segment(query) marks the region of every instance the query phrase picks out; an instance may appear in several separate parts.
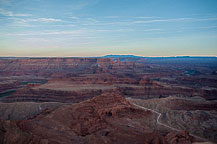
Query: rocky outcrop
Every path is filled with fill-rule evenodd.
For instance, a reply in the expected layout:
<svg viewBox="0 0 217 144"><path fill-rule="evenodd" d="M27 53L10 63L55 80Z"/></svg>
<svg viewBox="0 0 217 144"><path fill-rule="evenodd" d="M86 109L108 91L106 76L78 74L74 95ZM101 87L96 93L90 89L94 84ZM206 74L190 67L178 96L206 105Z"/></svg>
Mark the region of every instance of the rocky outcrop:
<svg viewBox="0 0 217 144"><path fill-rule="evenodd" d="M59 108L55 110L48 109L37 115L27 120L17 121L1 121L1 125L0 129L1 133L0 140L6 143L43 143L41 142L50 143L93 143L91 142L100 143L110 143L114 142L119 143L125 141L124 138L128 139L127 136L131 136L132 140L131 141L145 140L145 138L135 139L135 134L130 133L125 136L124 131L119 128L115 128L111 122L118 122L115 124L121 126L120 119L137 119L143 117L151 117L151 112L145 112L145 111L133 108L124 98L116 94L105 94L75 105L64 105ZM13 135L14 136L12 139L9 137ZM118 135L121 136L119 140ZM117 134L115 137L115 132Z"/></svg>
<svg viewBox="0 0 217 144"><path fill-rule="evenodd" d="M191 144L193 141L193 137L189 135L190 134L186 131L182 131L180 132L172 132L168 134L167 133L166 139L168 143L173 144Z"/></svg>
<svg viewBox="0 0 217 144"><path fill-rule="evenodd" d="M217 110L216 112L217 106L216 108L217 103L214 101L208 101L200 97L191 98L189 98L167 97L169 98L153 99L146 100L132 99L128 99L129 101L141 106L154 110L160 113L161 113L161 115L159 119L159 122L163 124L179 130L186 130L195 135L199 137L203 138L216 142L217 128Z"/></svg>
<svg viewBox="0 0 217 144"><path fill-rule="evenodd" d="M0 120L0 143L3 144L23 144L32 143L36 143L40 144L47 143L47 140L43 139L42 139L39 137L29 133L22 130L17 126L16 122L8 121L6 121Z"/></svg>
<svg viewBox="0 0 217 144"><path fill-rule="evenodd" d="M75 143L94 143L98 144L109 143L115 143L120 144L124 143L129 144L135 143L140 144L148 143L158 144L160 143L165 144L184 143L195 142L187 132L173 133L168 133L168 131L161 131L164 129L155 129L155 122L158 116L153 112L141 109L132 105L123 97L117 93L105 93L90 100L75 104L68 104L60 105L54 109L47 108L27 119L13 121L11 120L0 120L0 142L13 144L18 143L60 143L64 144Z"/></svg>
<svg viewBox="0 0 217 144"><path fill-rule="evenodd" d="M88 101L73 105L65 105L52 112L48 111L44 114L38 116L30 120L25 121L20 123L24 129L32 130L37 125L40 123L44 123L48 124L50 120L55 122L48 125L57 129L62 128L66 130L72 130L76 135L83 136L89 135L98 131L102 129L109 128L107 119L114 118L124 117L133 118L137 118L147 116L152 116L151 112L146 112L139 109L133 108L123 97L116 94L109 93L98 96ZM40 128L36 128L35 131L36 132L40 130Z"/></svg>

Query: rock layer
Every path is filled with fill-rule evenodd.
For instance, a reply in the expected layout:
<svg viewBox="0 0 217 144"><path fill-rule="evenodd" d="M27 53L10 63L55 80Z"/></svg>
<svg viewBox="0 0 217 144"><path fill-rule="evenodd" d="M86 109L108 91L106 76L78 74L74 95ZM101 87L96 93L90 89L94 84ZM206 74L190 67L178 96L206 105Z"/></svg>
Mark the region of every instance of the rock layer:
<svg viewBox="0 0 217 144"><path fill-rule="evenodd" d="M157 117L150 111L144 111L133 106L121 96L117 94L108 93L95 97L90 100L82 102L77 104L63 105L56 109L46 109L40 113L29 119L16 121L0 121L0 141L4 143L57 143L69 144L70 143L104 143L139 143L137 144L152 143L156 144L160 143L165 144L173 143L179 134L175 135L168 134L159 133L154 131L153 126L155 125L153 120ZM193 141L188 134L181 134L181 138L178 138L179 141L184 142L193 142Z"/></svg>

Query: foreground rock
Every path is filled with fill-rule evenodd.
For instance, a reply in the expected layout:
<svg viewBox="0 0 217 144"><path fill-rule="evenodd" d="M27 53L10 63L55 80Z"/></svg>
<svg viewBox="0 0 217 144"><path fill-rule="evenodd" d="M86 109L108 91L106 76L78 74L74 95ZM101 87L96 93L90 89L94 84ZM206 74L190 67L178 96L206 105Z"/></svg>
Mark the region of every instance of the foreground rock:
<svg viewBox="0 0 217 144"><path fill-rule="evenodd" d="M186 131L183 131L179 132L173 132L169 133L166 137L167 142L173 144L191 144L193 140L193 137L189 135L190 134Z"/></svg>
<svg viewBox="0 0 217 144"><path fill-rule="evenodd" d="M162 131L155 130L157 115L156 115L150 111L145 111L134 106L133 106L120 95L112 93L106 93L102 95L95 97L90 100L82 102L77 104L63 105L56 109L50 109L48 108L33 117L26 120L19 120L15 121L5 120L0 120L0 143L8 143L12 144L27 143L53 143L51 144L60 143L68 144L75 143L77 144L82 143L94 143L98 144L109 143L135 143L140 144L157 143L155 144L161 143L165 144L174 142L174 139L177 139L177 135L181 135L181 141L178 137L179 141L187 143L193 142L193 140L188 133L172 135L167 131L162 132Z"/></svg>
<svg viewBox="0 0 217 144"><path fill-rule="evenodd" d="M169 98L154 99L146 100L132 99L130 98L127 100L133 103L156 111L157 112L161 113L161 116L158 121L166 125L179 130L186 130L192 134L193 134L201 138L206 139L210 141L217 142L217 102L215 101L208 101L200 97L190 98L168 97Z"/></svg>

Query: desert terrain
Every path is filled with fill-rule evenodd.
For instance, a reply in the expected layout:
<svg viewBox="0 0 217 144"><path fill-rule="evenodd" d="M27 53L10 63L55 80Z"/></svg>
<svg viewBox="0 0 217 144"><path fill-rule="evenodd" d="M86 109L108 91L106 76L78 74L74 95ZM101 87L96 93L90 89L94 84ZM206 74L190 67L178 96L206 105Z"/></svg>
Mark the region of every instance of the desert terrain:
<svg viewBox="0 0 217 144"><path fill-rule="evenodd" d="M124 56L104 56L106 57L86 58L28 58L4 57L0 58L0 143L12 144L23 143L39 143L48 144L62 143L66 144L71 143L94 143L98 144L107 143L111 143L124 144L122 143L160 144L217 143L217 57L146 57Z"/></svg>

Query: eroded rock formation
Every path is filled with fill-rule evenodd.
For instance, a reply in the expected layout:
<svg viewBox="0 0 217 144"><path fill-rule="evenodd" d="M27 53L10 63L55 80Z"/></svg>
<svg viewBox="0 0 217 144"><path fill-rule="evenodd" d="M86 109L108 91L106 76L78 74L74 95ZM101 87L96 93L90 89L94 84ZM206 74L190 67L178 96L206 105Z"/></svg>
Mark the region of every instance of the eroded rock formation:
<svg viewBox="0 0 217 144"><path fill-rule="evenodd" d="M149 143L164 143L162 144L173 143L174 141L185 142L191 142L193 141L189 135L185 133L183 134L168 134L166 137L162 134L154 131L154 119L157 117L150 111L146 111L133 106L121 96L119 94L107 93L100 96L95 97L90 100L75 104L63 105L56 109L45 109L40 113L26 120L10 121L12 120L0 120L0 142L13 144L18 143L77 143L131 143L142 143L140 144Z"/></svg>

